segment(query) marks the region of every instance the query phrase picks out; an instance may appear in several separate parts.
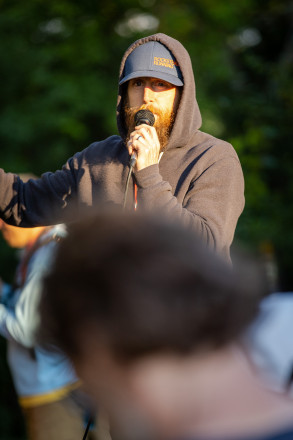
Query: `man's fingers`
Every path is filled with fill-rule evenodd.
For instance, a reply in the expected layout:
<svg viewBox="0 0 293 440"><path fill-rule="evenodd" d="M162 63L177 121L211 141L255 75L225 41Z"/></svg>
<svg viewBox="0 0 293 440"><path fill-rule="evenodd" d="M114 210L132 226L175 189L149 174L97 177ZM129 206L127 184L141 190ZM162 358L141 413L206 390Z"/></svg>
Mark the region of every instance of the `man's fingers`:
<svg viewBox="0 0 293 440"><path fill-rule="evenodd" d="M145 124L135 127L135 130L130 134L130 138L127 145L130 157L135 151L137 155L137 160L136 165L137 169L141 169L158 162L160 148L160 144L155 127L149 126Z"/></svg>

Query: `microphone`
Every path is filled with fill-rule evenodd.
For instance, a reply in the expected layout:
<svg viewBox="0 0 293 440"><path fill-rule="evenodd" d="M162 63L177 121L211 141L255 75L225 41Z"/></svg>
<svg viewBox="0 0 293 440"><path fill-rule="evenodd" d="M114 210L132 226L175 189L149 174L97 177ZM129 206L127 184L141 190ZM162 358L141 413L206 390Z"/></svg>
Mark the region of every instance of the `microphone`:
<svg viewBox="0 0 293 440"><path fill-rule="evenodd" d="M150 110L146 109L141 109L143 110L140 110L136 113L134 118L136 126L143 125L141 124L146 124L150 126L153 126L155 122L155 118L153 114ZM130 168L134 167L137 159L137 155L136 152L133 152L130 159Z"/></svg>
<svg viewBox="0 0 293 440"><path fill-rule="evenodd" d="M155 118L153 114L150 110L146 109L141 109L143 110L140 110L136 113L134 119L137 127L138 126L142 124L146 124L150 126L153 126L155 122Z"/></svg>

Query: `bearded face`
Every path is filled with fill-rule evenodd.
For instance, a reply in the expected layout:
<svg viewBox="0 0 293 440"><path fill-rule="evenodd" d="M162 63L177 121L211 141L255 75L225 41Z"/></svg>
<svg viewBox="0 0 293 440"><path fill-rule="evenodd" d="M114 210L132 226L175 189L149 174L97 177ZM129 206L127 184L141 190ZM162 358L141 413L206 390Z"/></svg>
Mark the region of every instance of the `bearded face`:
<svg viewBox="0 0 293 440"><path fill-rule="evenodd" d="M149 110L156 115L154 126L156 129L162 152L165 148L168 142L175 118L175 112L171 109L162 109L156 108L151 104L144 104L139 107L129 107L127 100L124 106L124 117L125 125L127 129L127 137L126 142L128 141L131 133L133 132L136 125L135 122L135 114L140 110L145 109Z"/></svg>

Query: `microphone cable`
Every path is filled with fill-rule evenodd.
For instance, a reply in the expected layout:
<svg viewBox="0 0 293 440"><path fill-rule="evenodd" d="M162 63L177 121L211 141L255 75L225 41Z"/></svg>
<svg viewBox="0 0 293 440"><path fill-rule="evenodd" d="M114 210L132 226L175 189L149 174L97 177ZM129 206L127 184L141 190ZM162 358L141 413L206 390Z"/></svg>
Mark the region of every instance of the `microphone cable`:
<svg viewBox="0 0 293 440"><path fill-rule="evenodd" d="M83 436L82 440L86 440L90 427L93 422L93 420L92 416L89 416L85 431Z"/></svg>
<svg viewBox="0 0 293 440"><path fill-rule="evenodd" d="M125 210L126 205L127 197L129 186L130 178L132 174L133 170L134 167L136 162L136 158L135 157L132 159L130 159L129 168L128 176L127 177L125 189L124 193L123 206L123 210Z"/></svg>

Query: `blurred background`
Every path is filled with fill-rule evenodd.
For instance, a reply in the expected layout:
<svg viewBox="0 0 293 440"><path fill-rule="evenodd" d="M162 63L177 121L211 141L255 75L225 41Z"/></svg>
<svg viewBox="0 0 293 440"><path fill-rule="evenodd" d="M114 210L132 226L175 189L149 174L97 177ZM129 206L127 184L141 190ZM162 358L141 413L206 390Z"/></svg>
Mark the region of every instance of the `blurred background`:
<svg viewBox="0 0 293 440"><path fill-rule="evenodd" d="M191 55L197 88L197 96L203 119L203 130L232 143L240 157L246 181L246 206L237 226L235 242L260 252L267 263L274 289L292 291L293 275L291 256L293 245L293 154L292 136L293 112L293 0L141 0L108 0L103 2L96 0L28 0L24 2L13 0L0 0L0 52L1 64L0 124L1 166L7 171L19 173L32 172L39 175L46 171L59 169L68 158L92 142L117 133L115 113L119 64L124 51L135 39L158 32L164 32L181 41ZM0 339L0 440L25 439L24 431L6 363L5 342ZM1 237L0 246L0 276L7 281L11 281L17 259L16 251L10 250Z"/></svg>

